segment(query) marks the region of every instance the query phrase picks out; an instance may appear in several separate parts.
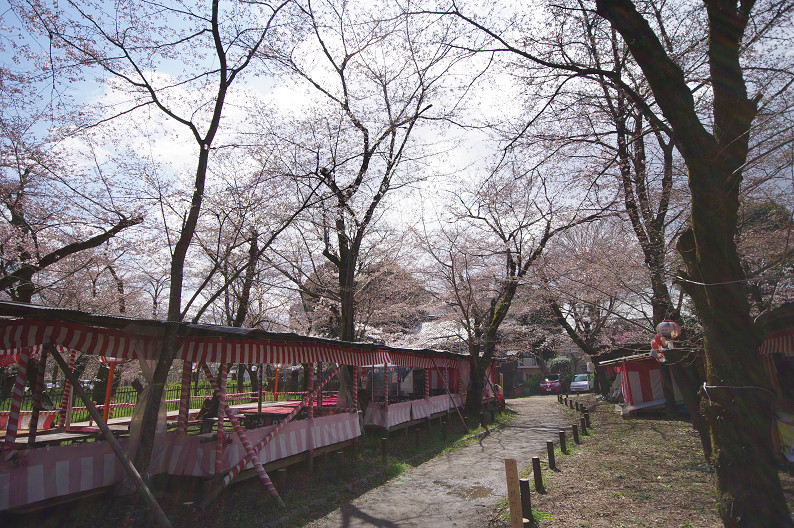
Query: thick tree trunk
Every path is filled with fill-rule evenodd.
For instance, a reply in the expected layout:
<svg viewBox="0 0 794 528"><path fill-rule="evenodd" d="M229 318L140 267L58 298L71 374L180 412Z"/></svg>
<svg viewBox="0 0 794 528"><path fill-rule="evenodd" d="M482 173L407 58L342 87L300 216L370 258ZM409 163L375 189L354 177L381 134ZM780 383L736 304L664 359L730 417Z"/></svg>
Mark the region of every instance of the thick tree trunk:
<svg viewBox="0 0 794 528"><path fill-rule="evenodd" d="M483 408L482 401L485 384L484 375L484 369L482 369L478 360L470 357L470 384L467 395L466 408L467 414L471 417L477 417Z"/></svg>
<svg viewBox="0 0 794 528"><path fill-rule="evenodd" d="M749 314L749 304L740 283L709 277L700 271L726 272L726 255L716 259L705 258L705 252L701 251L699 260L694 249L694 238L692 229L681 236L678 247L695 282L710 284L706 286L686 284L701 320L704 336L706 382L700 408L710 433L712 451L711 460L717 475L718 511L726 527L734 528L792 527L792 522L780 484L774 454L771 434L774 423L774 395L758 354L760 337Z"/></svg>
<svg viewBox="0 0 794 528"><path fill-rule="evenodd" d="M698 372L695 362L701 361L699 358L694 360L687 358L685 354L676 349L670 349L666 353L672 373L678 383L685 405L688 409L693 428L698 432L706 461L710 462L712 453L711 439L708 425L701 410L701 399L697 393L703 382L703 378Z"/></svg>
<svg viewBox="0 0 794 528"><path fill-rule="evenodd" d="M705 3L708 19L708 53L713 95L713 133L706 130L696 109L692 93L680 68L668 55L655 33L630 0L596 0L596 10L622 35L653 91L656 101L676 135L676 145L687 163L692 198L690 231L679 239L679 249L687 265L686 287L693 299L704 333L706 384L702 408L710 429L713 449L712 460L717 476L717 510L727 528L794 527L783 495L772 450L773 394L758 354L760 338L750 315L750 306L742 285L745 279L735 243L742 170L747 157L750 126L756 114L756 102L748 98L739 58L744 34L754 2L739 2L735 0L711 0Z"/></svg>

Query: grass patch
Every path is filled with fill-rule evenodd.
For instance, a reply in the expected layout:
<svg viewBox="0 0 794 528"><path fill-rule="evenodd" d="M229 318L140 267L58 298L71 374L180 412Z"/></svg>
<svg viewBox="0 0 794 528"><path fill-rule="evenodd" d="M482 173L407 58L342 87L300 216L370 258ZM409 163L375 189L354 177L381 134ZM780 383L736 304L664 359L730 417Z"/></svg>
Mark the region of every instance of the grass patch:
<svg viewBox="0 0 794 528"><path fill-rule="evenodd" d="M566 442L569 452L564 456L555 445L556 471L543 471L545 494L532 493L533 511L550 513L545 515L535 515L535 522L540 528L585 526L605 526L677 528L684 526L697 526L701 528L717 528L722 526L715 509L713 475L711 467L703 462L698 438L687 421L635 418L622 419L611 404L596 405L594 397L582 397L590 410L591 426L585 435L580 431L580 444L573 443L570 425L566 429ZM577 423L581 413L559 406L569 423ZM509 524L496 524L500 528Z"/></svg>

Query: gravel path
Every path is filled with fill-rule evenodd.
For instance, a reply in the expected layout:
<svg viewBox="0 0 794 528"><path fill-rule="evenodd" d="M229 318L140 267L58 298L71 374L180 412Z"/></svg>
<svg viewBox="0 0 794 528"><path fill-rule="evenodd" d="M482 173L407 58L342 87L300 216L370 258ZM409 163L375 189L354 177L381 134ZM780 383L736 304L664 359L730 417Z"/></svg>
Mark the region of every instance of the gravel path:
<svg viewBox="0 0 794 528"><path fill-rule="evenodd" d="M484 437L480 442L437 457L368 492L324 517L307 526L311 528L404 527L444 527L481 528L487 525L492 508L506 496L504 458L517 458L519 471L531 465L531 457L545 451L546 441L555 439L560 428L564 424L562 407L558 405L554 395L508 400L508 406L518 414L509 425Z"/></svg>

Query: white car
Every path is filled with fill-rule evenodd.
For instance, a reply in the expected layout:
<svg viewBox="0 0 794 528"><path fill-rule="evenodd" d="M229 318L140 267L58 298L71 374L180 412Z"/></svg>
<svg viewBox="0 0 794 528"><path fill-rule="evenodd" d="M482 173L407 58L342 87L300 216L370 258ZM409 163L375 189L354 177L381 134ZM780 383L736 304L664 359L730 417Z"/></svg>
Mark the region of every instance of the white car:
<svg viewBox="0 0 794 528"><path fill-rule="evenodd" d="M590 392L593 388L593 381L588 374L578 374L580 375L575 375L573 379L570 384L569 392Z"/></svg>

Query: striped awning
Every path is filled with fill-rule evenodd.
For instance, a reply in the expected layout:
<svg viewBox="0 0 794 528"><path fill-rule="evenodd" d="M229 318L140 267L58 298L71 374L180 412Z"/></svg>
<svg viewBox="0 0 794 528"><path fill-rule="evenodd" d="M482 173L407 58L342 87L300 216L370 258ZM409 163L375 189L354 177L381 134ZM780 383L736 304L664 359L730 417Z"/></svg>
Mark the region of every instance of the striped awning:
<svg viewBox="0 0 794 528"><path fill-rule="evenodd" d="M426 356L408 353L396 354L391 353L389 361L389 364L404 367L415 367L427 369L442 368L456 368L458 365L458 360L450 358Z"/></svg>
<svg viewBox="0 0 794 528"><path fill-rule="evenodd" d="M784 331L773 333L766 336L760 347L760 355L765 356L777 353L782 354L788 357L794 357L794 329L790 329Z"/></svg>
<svg viewBox="0 0 794 528"><path fill-rule="evenodd" d="M438 355L432 356L409 350L397 350L386 347L380 349L365 345L357 349L354 344L317 338L303 337L304 341L256 338L252 339L241 338L241 334L232 332L227 338L214 336L188 336L176 354L176 358L193 362L251 364L255 363L286 364L321 362L360 366L381 365L386 364L412 367L433 368L433 358L439 368L459 366L459 360ZM123 359L158 359L162 345L162 337L117 329L64 321L43 321L31 319L15 319L0 322L0 361L14 362L21 350L51 345L88 354Z"/></svg>
<svg viewBox="0 0 794 528"><path fill-rule="evenodd" d="M361 366L391 362L389 352L378 350L372 351L356 350L327 344L280 342L259 340L231 341L215 338L189 338L178 355L180 359L196 362L218 363L222 362L247 364L254 363L287 364L322 362Z"/></svg>

